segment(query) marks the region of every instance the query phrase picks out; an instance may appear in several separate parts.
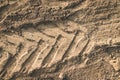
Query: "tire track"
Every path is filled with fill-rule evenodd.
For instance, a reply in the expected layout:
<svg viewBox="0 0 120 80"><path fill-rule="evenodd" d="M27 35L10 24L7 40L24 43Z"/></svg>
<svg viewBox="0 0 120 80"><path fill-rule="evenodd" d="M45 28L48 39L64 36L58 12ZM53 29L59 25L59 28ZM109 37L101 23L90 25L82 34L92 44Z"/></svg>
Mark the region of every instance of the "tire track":
<svg viewBox="0 0 120 80"><path fill-rule="evenodd" d="M20 46L17 52L14 56L10 58L11 59L7 61L9 61L6 65L6 66L3 70L1 74L3 74L2 77L6 79L7 79L11 78L14 74L15 72L19 71L22 66L21 66L24 61L23 57L28 54L30 53L30 49L32 48L29 47L33 46L33 44L26 42L29 43L23 46L22 45L22 49ZM20 43L20 45L21 45L21 44ZM30 44L30 45L29 46L29 44ZM32 51L33 50L31 50L31 51Z"/></svg>
<svg viewBox="0 0 120 80"><path fill-rule="evenodd" d="M79 38L72 50L69 54L68 57L69 55L68 59L70 59L74 57L76 57L80 55L81 55L81 54L86 47L88 45L89 41L88 39L84 40L85 39L81 37L80 40ZM83 40L82 41L82 39L83 39Z"/></svg>
<svg viewBox="0 0 120 80"><path fill-rule="evenodd" d="M62 36L60 35L59 34L56 38L54 43L50 51L44 60L42 64L43 64L44 67L47 67L52 59L52 56L54 56L56 50L57 50L60 43L59 41L61 40Z"/></svg>
<svg viewBox="0 0 120 80"><path fill-rule="evenodd" d="M13 57L11 54L8 60L4 66L3 70L0 72L0 76L4 78L4 76L8 76L8 74L7 74L10 66L14 65L16 62L16 56L18 56L18 54L21 50L21 45L22 47L21 42L18 46L17 51L16 49L16 53Z"/></svg>
<svg viewBox="0 0 120 80"><path fill-rule="evenodd" d="M59 47L54 54L54 55L49 64L48 63L48 67L49 67L54 64L58 62L60 60L61 60L61 56L60 54L63 54L65 52L61 52L61 48L63 47L63 44L65 44L64 39L62 41L64 42L61 42L60 46L59 44ZM59 58L60 58L60 59L59 59Z"/></svg>
<svg viewBox="0 0 120 80"><path fill-rule="evenodd" d="M0 56L0 73L4 68L5 64L6 64L10 57L10 54L7 52L2 52L2 54Z"/></svg>
<svg viewBox="0 0 120 80"><path fill-rule="evenodd" d="M31 66L31 68L30 68L28 73L35 69L40 68L39 66L41 66L41 65L38 61L39 58L43 52L47 49L49 45L47 44L43 49L42 48L40 52L38 52L38 53L35 57L35 59ZM38 65L38 66L37 67L37 65Z"/></svg>
<svg viewBox="0 0 120 80"><path fill-rule="evenodd" d="M40 45L42 45L43 41L44 40L40 39L39 42L38 42L36 47L28 57L24 62L22 65L22 69L21 67L20 72L25 73L27 73L29 70L31 66L31 65L34 61L36 57L34 56L37 56L37 52L39 49Z"/></svg>
<svg viewBox="0 0 120 80"><path fill-rule="evenodd" d="M74 42L79 32L78 29L74 34L74 35L71 42L70 43L70 44L63 57L64 58L66 59L66 57L67 59L70 52L71 49L73 48Z"/></svg>

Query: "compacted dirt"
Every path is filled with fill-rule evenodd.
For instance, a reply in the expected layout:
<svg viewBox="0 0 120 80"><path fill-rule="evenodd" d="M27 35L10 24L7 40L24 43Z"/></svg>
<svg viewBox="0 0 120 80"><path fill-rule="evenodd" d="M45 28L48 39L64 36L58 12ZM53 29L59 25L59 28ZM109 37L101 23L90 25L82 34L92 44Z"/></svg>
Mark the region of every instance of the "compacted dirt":
<svg viewBox="0 0 120 80"><path fill-rule="evenodd" d="M120 80L120 0L0 0L0 80Z"/></svg>

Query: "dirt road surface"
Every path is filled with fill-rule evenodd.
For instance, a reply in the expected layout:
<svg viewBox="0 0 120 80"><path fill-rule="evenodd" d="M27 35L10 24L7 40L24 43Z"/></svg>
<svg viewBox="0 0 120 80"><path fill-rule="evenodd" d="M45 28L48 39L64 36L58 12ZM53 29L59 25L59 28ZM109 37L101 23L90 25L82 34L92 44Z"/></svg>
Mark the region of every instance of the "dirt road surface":
<svg viewBox="0 0 120 80"><path fill-rule="evenodd" d="M0 0L0 80L120 80L120 0Z"/></svg>

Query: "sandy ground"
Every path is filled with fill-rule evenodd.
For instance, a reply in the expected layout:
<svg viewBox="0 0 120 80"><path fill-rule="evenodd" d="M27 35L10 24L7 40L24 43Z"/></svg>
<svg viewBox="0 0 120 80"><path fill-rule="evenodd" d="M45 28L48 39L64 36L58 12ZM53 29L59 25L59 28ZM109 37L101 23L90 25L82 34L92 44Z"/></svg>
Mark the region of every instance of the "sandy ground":
<svg viewBox="0 0 120 80"><path fill-rule="evenodd" d="M0 80L120 80L120 0L0 0Z"/></svg>

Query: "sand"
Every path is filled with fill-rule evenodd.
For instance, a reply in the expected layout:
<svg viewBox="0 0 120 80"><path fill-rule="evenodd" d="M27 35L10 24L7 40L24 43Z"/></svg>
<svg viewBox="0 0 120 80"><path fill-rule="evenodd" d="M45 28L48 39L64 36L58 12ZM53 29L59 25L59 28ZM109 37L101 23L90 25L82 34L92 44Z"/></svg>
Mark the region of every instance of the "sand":
<svg viewBox="0 0 120 80"><path fill-rule="evenodd" d="M0 80L120 80L120 0L0 0Z"/></svg>

